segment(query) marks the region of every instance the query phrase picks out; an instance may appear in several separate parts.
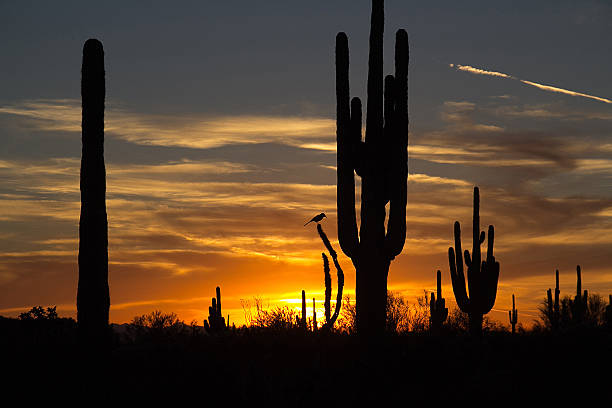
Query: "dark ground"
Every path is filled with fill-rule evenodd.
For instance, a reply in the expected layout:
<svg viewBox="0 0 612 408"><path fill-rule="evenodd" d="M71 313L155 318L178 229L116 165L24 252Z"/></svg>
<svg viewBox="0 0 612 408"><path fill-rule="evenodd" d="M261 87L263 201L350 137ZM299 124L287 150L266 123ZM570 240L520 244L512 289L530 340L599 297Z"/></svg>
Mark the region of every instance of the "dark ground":
<svg viewBox="0 0 612 408"><path fill-rule="evenodd" d="M317 404L344 406L364 402L371 404L433 402L466 402L484 404L540 400L561 402L578 397L589 403L602 395L608 402L612 393L612 332L604 329L587 330L559 335L527 333L513 336L508 333L488 333L479 341L462 334L440 336L422 334L391 336L367 344L352 336L336 334L327 335L298 332L240 331L214 336L183 334L179 336L153 336L137 342L118 341L106 351L86 352L77 345L74 326L68 319L59 326L41 326L12 319L1 319L0 326L4 395L19 394L23 402L43 396L49 401L56 398L69 401L71 397L85 398L90 402L125 403L129 402L198 400L201 406L213 402L229 405L267 403L271 405L303 406Z"/></svg>

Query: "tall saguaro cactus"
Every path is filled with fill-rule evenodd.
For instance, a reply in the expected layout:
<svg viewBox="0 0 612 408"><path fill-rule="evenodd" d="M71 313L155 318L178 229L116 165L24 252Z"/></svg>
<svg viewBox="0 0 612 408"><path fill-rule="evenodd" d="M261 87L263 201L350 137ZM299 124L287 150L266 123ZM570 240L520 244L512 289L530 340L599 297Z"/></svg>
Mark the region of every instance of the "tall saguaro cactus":
<svg viewBox="0 0 612 408"><path fill-rule="evenodd" d="M587 289L582 292L581 277L581 269L580 265L577 265L577 286L576 295L573 300L570 300L570 308L572 313L572 317L574 324L579 324L583 323L586 317L588 310L588 293Z"/></svg>
<svg viewBox="0 0 612 408"><path fill-rule="evenodd" d="M489 312L495 303L500 266L493 255L494 235L494 228L491 224L488 229L488 240L486 260L481 262L481 251L480 246L485 240L485 231L480 232L479 203L479 189L475 186L474 191L473 216L473 241L472 254L467 249L462 257L460 223L456 220L454 227L455 249L450 247L448 251L452 286L458 306L461 310L469 315L469 329L471 334L479 336L482 332L483 315ZM467 276L469 295L468 297L463 269L464 258L467 269Z"/></svg>
<svg viewBox="0 0 612 408"><path fill-rule="evenodd" d="M351 258L356 270L356 294L357 330L363 334L375 334L384 332L388 273L391 260L401 253L405 241L408 162L407 146L408 142L407 78L409 53L407 33L403 30L397 30L395 49L395 76L390 75L385 78L383 91L383 56L384 0L373 0L372 5L367 92L368 96L365 141L361 139L362 121L361 102L359 98L350 99L349 80L349 57L347 34L340 32L336 38L337 151L337 199L339 244L344 253ZM355 205L355 173L361 177L361 227L358 232ZM386 206L389 202L389 218L385 229Z"/></svg>
<svg viewBox="0 0 612 408"><path fill-rule="evenodd" d="M77 316L80 339L85 342L104 342L108 329L110 301L108 279L108 230L105 198L106 188L104 154L104 110L105 88L104 53L102 43L95 39L88 39L84 45L83 52L81 89L82 101L82 155L80 175L81 207L79 229L79 250L78 259L79 273L77 299Z"/></svg>

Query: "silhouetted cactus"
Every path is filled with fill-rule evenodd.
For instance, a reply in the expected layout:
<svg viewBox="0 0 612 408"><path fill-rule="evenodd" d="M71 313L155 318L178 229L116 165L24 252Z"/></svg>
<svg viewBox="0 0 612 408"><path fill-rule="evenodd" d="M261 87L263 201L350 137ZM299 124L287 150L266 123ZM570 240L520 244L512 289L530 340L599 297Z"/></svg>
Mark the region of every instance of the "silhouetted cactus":
<svg viewBox="0 0 612 408"><path fill-rule="evenodd" d="M301 318L298 322L298 326L305 330L307 329L306 308L306 297L305 292L306 291L302 290L302 303Z"/></svg>
<svg viewBox="0 0 612 408"><path fill-rule="evenodd" d="M217 333L222 331L226 329L227 327L225 320L222 314L221 303L221 298L220 287L216 287L216 298L211 298L211 305L209 308L209 313L208 320L204 319L204 326L205 330L209 333ZM229 314L228 316L228 323L229 321Z"/></svg>
<svg viewBox="0 0 612 408"><path fill-rule="evenodd" d="M518 311L515 307L515 296L513 293L512 298L512 310L508 310L509 316L509 321L511 325L512 329L512 334L515 334L515 327L517 323L518 319Z"/></svg>
<svg viewBox="0 0 612 408"><path fill-rule="evenodd" d="M448 308L445 307L445 300L442 296L441 277L441 272L439 269L436 274L437 282L437 300L433 291L431 294L431 298L429 303L430 309L430 330L435 333L439 332L442 325L446 320L448 316Z"/></svg>
<svg viewBox="0 0 612 408"><path fill-rule="evenodd" d="M573 324L575 325L579 325L583 323L588 311L588 290L581 291L581 270L580 265L577 265L577 286L576 295L574 299L569 301L570 311L571 309Z"/></svg>
<svg viewBox="0 0 612 408"><path fill-rule="evenodd" d="M467 249L462 257L460 224L457 220L454 225L455 250L450 246L448 253L451 278L454 294L458 305L461 310L469 315L469 329L471 334L479 336L482 332L483 315L491 310L495 302L500 266L493 255L494 235L494 225L489 225L488 232L487 259L481 263L481 251L480 246L485 240L485 231L480 232L479 220L479 189L475 186L474 191L473 218L473 244L471 256ZM464 258L467 269L467 277L469 293L468 297L463 269Z"/></svg>
<svg viewBox="0 0 612 408"><path fill-rule="evenodd" d="M317 332L318 328L316 313L316 306L315 299L313 296L313 321L312 328L313 332Z"/></svg>
<svg viewBox="0 0 612 408"><path fill-rule="evenodd" d="M332 291L331 286L331 278L328 257L322 252L322 256L324 268L325 300L324 302L325 318L325 322L321 329L331 329L336 321L341 309L343 288L344 284L344 276L343 271L338 261L336 252L333 248L327 236L323 230L320 224L317 224L317 230L332 259L337 272L338 287L335 308L333 315L331 313L331 295Z"/></svg>
<svg viewBox="0 0 612 408"><path fill-rule="evenodd" d="M358 97L350 101L348 40L345 33L339 33L336 38L337 151L337 191L338 233L340 245L343 251L352 261L356 269L356 330L363 334L379 334L384 332L388 274L390 263L403 249L406 233L406 211L408 163L407 151L408 135L407 85L408 63L408 39L405 30L397 30L395 49L395 76L388 75L385 79L383 96L383 56L384 0L373 0L372 6L367 91L368 96L365 141L363 143L361 134L362 122L361 102ZM355 204L355 171L361 178L361 230L357 228ZM386 203L390 203L389 218L385 232Z"/></svg>
<svg viewBox="0 0 612 408"><path fill-rule="evenodd" d="M87 343L105 342L109 333L108 329L110 301L108 279L108 231L105 197L106 188L104 154L104 114L105 86L104 53L101 41L90 39L84 44L83 53L81 89L82 101L82 155L80 175L81 207L79 229L79 248L78 261L79 271L77 301L77 317L80 340Z"/></svg>
<svg viewBox="0 0 612 408"><path fill-rule="evenodd" d="M560 315L561 313L560 308L559 297L560 293L559 284L559 272L560 271L556 270L556 284L554 298L554 302L553 304L552 290L549 288L547 291L547 311L548 317L552 331L556 331L559 327L560 323Z"/></svg>

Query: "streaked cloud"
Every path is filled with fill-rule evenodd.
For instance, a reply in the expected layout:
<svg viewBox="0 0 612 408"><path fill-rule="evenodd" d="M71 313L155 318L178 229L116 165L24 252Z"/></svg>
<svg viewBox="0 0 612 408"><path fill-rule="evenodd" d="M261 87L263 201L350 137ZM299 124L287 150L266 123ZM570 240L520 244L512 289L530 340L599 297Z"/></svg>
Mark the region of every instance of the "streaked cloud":
<svg viewBox="0 0 612 408"><path fill-rule="evenodd" d="M453 64L449 64L449 67L464 72L476 75L482 75L502 78L507 79L516 80L526 85L532 86L545 91L586 98L609 104L612 104L612 100L600 97L552 86L521 79L517 77L500 72L495 71L491 71L473 67L468 65Z"/></svg>

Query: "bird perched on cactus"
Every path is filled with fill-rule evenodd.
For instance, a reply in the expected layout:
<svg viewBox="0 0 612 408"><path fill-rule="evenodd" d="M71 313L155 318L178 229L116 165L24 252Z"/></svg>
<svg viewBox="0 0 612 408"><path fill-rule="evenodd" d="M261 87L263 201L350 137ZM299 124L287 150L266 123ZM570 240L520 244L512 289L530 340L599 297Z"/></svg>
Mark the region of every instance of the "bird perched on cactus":
<svg viewBox="0 0 612 408"><path fill-rule="evenodd" d="M327 218L326 217L325 213L321 213L315 216L309 221L305 224L303 225L305 226L312 222L316 222L317 224L323 220L323 218Z"/></svg>

